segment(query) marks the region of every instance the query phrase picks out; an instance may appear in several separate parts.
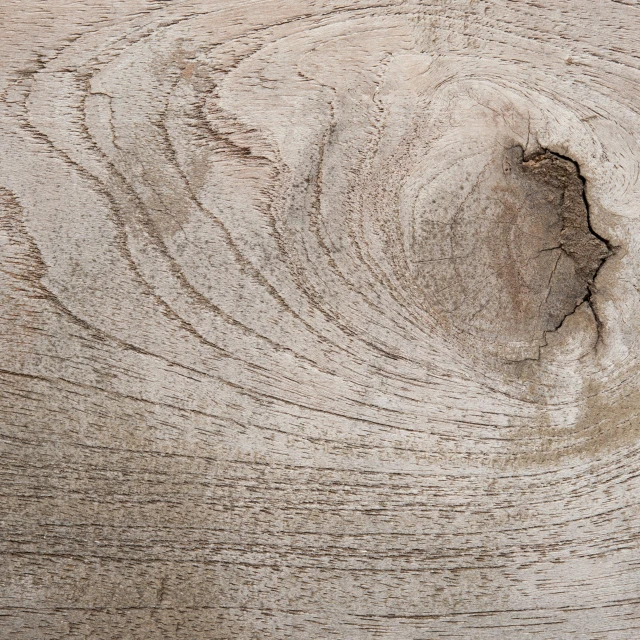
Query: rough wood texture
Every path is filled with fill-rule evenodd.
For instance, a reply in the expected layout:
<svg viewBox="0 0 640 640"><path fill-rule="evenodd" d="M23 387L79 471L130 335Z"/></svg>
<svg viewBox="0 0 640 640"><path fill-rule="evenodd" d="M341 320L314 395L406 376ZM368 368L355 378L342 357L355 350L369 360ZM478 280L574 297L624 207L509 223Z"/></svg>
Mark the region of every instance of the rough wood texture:
<svg viewBox="0 0 640 640"><path fill-rule="evenodd" d="M442 639L637 640L640 636L640 182L640 9L635 2L551 0L547 2L270 0L86 0L0 0L0 381L2 396L0 637L23 639Z"/></svg>

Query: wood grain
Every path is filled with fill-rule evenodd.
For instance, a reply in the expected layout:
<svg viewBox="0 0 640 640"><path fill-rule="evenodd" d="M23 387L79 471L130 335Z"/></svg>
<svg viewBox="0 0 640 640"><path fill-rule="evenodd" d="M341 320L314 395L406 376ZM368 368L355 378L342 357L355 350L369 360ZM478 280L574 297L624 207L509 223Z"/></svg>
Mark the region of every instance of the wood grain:
<svg viewBox="0 0 640 640"><path fill-rule="evenodd" d="M0 637L23 639L445 639L636 640L640 635L640 107L639 8L636 2L561 0L542 2L310 0L0 1L0 300L1 476Z"/></svg>

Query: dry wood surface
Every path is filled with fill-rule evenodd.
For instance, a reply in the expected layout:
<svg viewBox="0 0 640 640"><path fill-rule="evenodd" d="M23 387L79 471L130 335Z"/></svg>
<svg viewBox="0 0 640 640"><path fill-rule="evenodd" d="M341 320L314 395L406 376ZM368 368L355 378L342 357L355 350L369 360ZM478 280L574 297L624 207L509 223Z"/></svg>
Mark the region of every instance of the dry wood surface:
<svg viewBox="0 0 640 640"><path fill-rule="evenodd" d="M638 640L640 635L640 7L635 0L349 0L0 0L0 639L365 640Z"/></svg>

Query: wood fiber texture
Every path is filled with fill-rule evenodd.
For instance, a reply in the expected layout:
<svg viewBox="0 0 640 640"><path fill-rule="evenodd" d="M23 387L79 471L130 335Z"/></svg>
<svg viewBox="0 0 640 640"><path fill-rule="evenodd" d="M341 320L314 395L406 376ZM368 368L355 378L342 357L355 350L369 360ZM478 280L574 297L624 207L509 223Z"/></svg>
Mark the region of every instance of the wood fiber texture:
<svg viewBox="0 0 640 640"><path fill-rule="evenodd" d="M640 632L640 7L635 1L214 0L0 0L0 637L4 639L386 640L638 640Z"/></svg>

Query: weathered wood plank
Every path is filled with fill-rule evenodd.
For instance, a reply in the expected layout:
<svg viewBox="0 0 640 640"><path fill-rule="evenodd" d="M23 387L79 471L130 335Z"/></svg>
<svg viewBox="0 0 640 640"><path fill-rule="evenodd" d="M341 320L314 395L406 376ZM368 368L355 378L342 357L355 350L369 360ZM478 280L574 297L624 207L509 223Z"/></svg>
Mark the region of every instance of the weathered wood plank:
<svg viewBox="0 0 640 640"><path fill-rule="evenodd" d="M86 2L0 1L0 337L1 441L0 636L8 638L345 639L528 638L634 640L640 636L640 311L639 256L640 13L634 2L486 2L214 0Z"/></svg>

